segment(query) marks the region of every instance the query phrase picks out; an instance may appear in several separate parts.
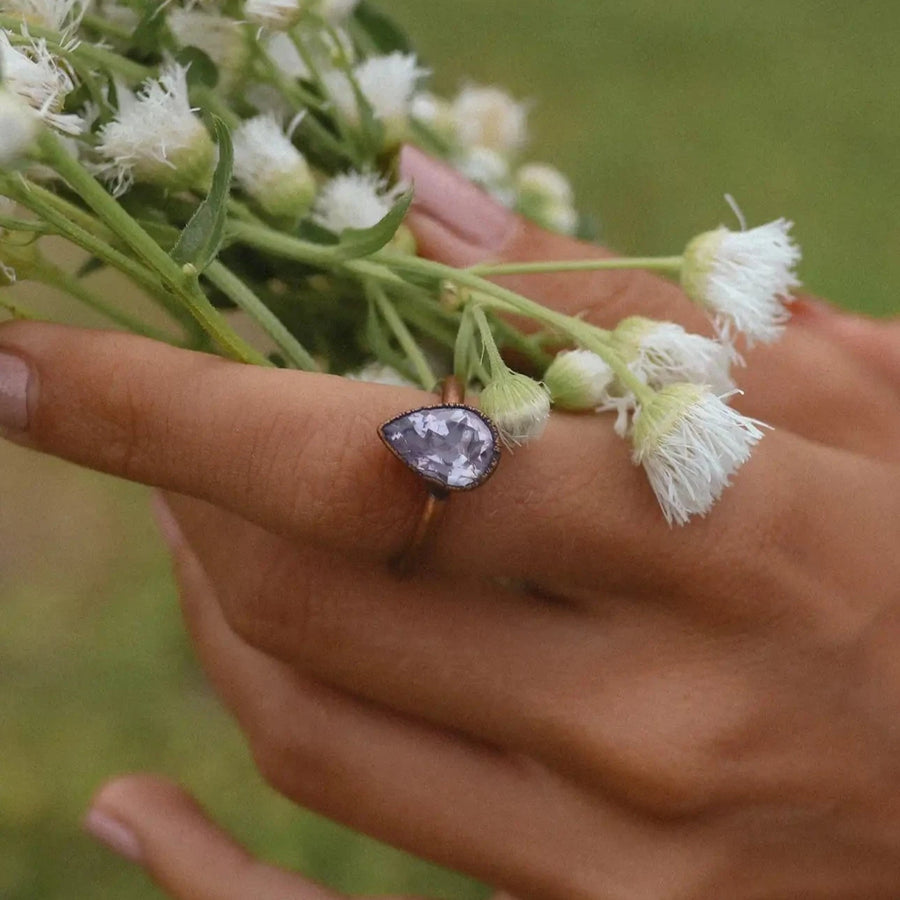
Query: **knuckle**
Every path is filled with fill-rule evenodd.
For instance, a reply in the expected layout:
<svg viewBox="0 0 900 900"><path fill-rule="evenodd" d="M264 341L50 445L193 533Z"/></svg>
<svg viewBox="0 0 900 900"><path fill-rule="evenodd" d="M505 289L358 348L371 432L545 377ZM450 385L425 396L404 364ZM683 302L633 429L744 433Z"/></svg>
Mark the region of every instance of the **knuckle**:
<svg viewBox="0 0 900 900"><path fill-rule="evenodd" d="M349 773L341 770L340 763L332 749L340 737L334 734L324 704L305 704L303 717L298 716L295 705L286 700L283 704L269 702L246 729L253 762L268 785L283 795L312 806L320 806L335 784L346 778Z"/></svg>
<svg viewBox="0 0 900 900"><path fill-rule="evenodd" d="M611 681L608 690L601 686L602 698L598 705L596 685L602 679L595 672L593 692L577 686L544 698L540 704L541 730L555 764L573 767L572 775L606 791L635 810L663 821L695 818L736 794L751 789L752 767L747 756L763 737L772 704L760 701L759 693L735 679L714 678L707 666L693 670L638 673Z"/></svg>

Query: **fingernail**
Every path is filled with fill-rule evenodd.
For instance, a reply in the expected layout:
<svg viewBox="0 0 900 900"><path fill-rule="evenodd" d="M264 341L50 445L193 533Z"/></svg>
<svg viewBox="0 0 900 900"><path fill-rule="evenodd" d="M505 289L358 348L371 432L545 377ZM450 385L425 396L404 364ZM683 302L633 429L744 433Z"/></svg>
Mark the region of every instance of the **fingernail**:
<svg viewBox="0 0 900 900"><path fill-rule="evenodd" d="M0 352L0 429L12 432L23 432L28 426L27 394L30 377L29 367L20 357L7 353Z"/></svg>
<svg viewBox="0 0 900 900"><path fill-rule="evenodd" d="M141 864L143 856L139 840L134 832L120 821L97 809L91 809L86 816L83 823L85 830L93 837L112 851L132 862Z"/></svg>
<svg viewBox="0 0 900 900"><path fill-rule="evenodd" d="M169 506L158 491L152 491L151 496L151 511L158 528L169 547L175 549L184 543L183 533Z"/></svg>
<svg viewBox="0 0 900 900"><path fill-rule="evenodd" d="M506 244L518 225L517 216L448 165L427 155L415 147L404 145L400 158L400 172L403 179L412 183L414 188L414 207L442 224L466 241L489 251L499 250Z"/></svg>

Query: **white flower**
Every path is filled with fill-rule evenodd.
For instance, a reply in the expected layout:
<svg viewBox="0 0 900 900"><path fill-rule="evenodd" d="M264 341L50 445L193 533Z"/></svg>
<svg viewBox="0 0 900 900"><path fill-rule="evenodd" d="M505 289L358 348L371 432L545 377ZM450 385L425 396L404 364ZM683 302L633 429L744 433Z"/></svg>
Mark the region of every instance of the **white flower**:
<svg viewBox="0 0 900 900"><path fill-rule="evenodd" d="M707 386L715 395L729 394L735 388L729 369L741 360L730 342L714 340L697 334L687 332L678 324L633 316L621 321L613 333L619 349L632 372L652 387L658 388L671 383L684 382Z"/></svg>
<svg viewBox="0 0 900 900"><path fill-rule="evenodd" d="M455 126L450 105L448 101L428 91L419 91L413 97L410 104L410 114L411 118L428 127L443 140L452 145L455 139Z"/></svg>
<svg viewBox="0 0 900 900"><path fill-rule="evenodd" d="M667 522L683 525L694 515L704 516L719 498L734 472L750 458L752 448L763 436L762 423L739 414L716 395L699 385L671 384L661 389L648 404L641 406L635 416L632 435L634 463L644 468Z"/></svg>
<svg viewBox="0 0 900 900"><path fill-rule="evenodd" d="M337 176L322 186L315 204L313 217L316 222L336 234L348 229L367 229L379 223L391 210L405 189L403 185L388 186L387 182L375 173L349 172Z"/></svg>
<svg viewBox="0 0 900 900"><path fill-rule="evenodd" d="M113 182L115 193L120 194L135 180L159 184L172 189L181 189L200 186L207 180L214 164L215 147L205 127L193 113L189 103L185 67L172 64L156 79L147 80L136 96L119 84L117 88L119 107L117 117L100 130L97 152L108 160L99 171Z"/></svg>
<svg viewBox="0 0 900 900"><path fill-rule="evenodd" d="M236 86L250 58L251 47L244 31L234 19L212 12L174 8L168 15L167 22L170 30L180 46L197 48L207 55L219 70L219 83L227 91Z"/></svg>
<svg viewBox="0 0 900 900"><path fill-rule="evenodd" d="M265 48L270 59L282 74L292 79L308 79L311 75L310 71L290 36L282 32L274 32L265 43Z"/></svg>
<svg viewBox="0 0 900 900"><path fill-rule="evenodd" d="M507 159L499 153L486 147L473 147L453 160L455 167L470 180L488 192L503 205L512 208L516 201L516 193L512 183L511 170Z"/></svg>
<svg viewBox="0 0 900 900"><path fill-rule="evenodd" d="M549 165L537 163L524 165L518 169L515 175L515 185L517 193L517 210L545 227L563 234L573 234L577 229L579 222L579 216L574 204L574 194L570 182L559 170Z"/></svg>
<svg viewBox="0 0 900 900"><path fill-rule="evenodd" d="M315 196L316 185L306 159L294 146L272 115L260 115L241 124L233 133L234 153L234 174L241 187L271 215L300 217L307 212Z"/></svg>
<svg viewBox="0 0 900 900"><path fill-rule="evenodd" d="M496 87L469 86L462 90L451 105L457 138L464 147L483 147L505 155L514 155L522 150L527 141L527 109L525 105L518 103L506 92Z"/></svg>
<svg viewBox="0 0 900 900"><path fill-rule="evenodd" d="M428 71L420 67L414 55L395 52L388 55L371 57L354 67L352 75L361 93L371 107L373 115L385 127L387 144L397 143L404 136L417 86ZM361 120L357 97L351 80L346 73L334 70L325 74L323 78L329 97L343 117L353 125L359 125Z"/></svg>
<svg viewBox="0 0 900 900"><path fill-rule="evenodd" d="M303 42L304 48L315 65L322 71L328 71L336 59L352 60L355 52L352 39L346 31L340 28L332 28L328 32L312 29L304 29L295 37ZM311 79L312 74L306 62L301 55L292 37L282 32L275 32L269 36L264 45L270 59L283 75L291 79Z"/></svg>
<svg viewBox="0 0 900 900"><path fill-rule="evenodd" d="M33 24L56 31L63 32L78 25L89 3L89 0L4 0L0 7L5 14L20 16L26 24Z"/></svg>
<svg viewBox="0 0 900 900"><path fill-rule="evenodd" d="M276 30L288 30L298 23L306 10L306 3L299 0L247 0L244 7L245 16L249 21Z"/></svg>
<svg viewBox="0 0 900 900"><path fill-rule="evenodd" d="M340 22L345 20L351 15L358 5L361 0L319 0L319 11L321 15L333 22Z"/></svg>
<svg viewBox="0 0 900 900"><path fill-rule="evenodd" d="M0 167L6 167L16 162L25 154L37 137L41 124L39 116L22 98L0 86ZM7 199L0 197L0 202Z"/></svg>
<svg viewBox="0 0 900 900"><path fill-rule="evenodd" d="M350 16L358 4L360 0L247 0L244 9L247 19L262 26L277 30L288 30L300 22L304 15L311 13L319 15L334 23L342 22Z"/></svg>
<svg viewBox="0 0 900 900"><path fill-rule="evenodd" d="M84 130L85 124L82 116L61 113L67 95L74 90L75 84L71 75L61 62L49 51L45 40L35 40L24 46L13 47L6 32L0 29L0 67L4 85L30 105L46 123L66 134L77 135Z"/></svg>
<svg viewBox="0 0 900 900"><path fill-rule="evenodd" d="M495 425L501 437L507 445L520 445L536 439L542 434L550 415L550 397L545 388L527 376L509 370L490 381L480 394L479 403L481 410Z"/></svg>
<svg viewBox="0 0 900 900"><path fill-rule="evenodd" d="M142 17L138 11L113 0L95 0L98 5L97 14L109 23L132 32L139 26Z"/></svg>
<svg viewBox="0 0 900 900"><path fill-rule="evenodd" d="M544 383L550 395L554 405L565 409L578 410L594 409L607 401L610 387L615 377L611 367L598 355L585 349L576 349L562 352L557 355L544 374Z"/></svg>
<svg viewBox="0 0 900 900"><path fill-rule="evenodd" d="M722 227L694 238L686 248L681 278L683 287L690 298L710 311L721 336L729 338L733 328L745 334L749 342L772 342L779 337L789 316L785 303L790 301L790 290L800 284L793 271L801 256L801 251L788 234L792 224L783 218L747 231L734 232Z"/></svg>
<svg viewBox="0 0 900 900"><path fill-rule="evenodd" d="M395 369L379 362L371 362L355 372L347 373L344 377L356 381L392 386L405 387L420 387L402 375Z"/></svg>

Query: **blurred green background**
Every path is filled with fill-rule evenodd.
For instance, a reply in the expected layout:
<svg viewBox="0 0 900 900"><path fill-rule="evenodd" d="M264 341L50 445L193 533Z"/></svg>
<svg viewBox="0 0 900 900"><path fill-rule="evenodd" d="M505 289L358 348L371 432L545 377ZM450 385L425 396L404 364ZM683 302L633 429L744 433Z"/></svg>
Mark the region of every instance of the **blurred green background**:
<svg viewBox="0 0 900 900"><path fill-rule="evenodd" d="M732 220L722 194L734 194L752 225L783 215L793 219L805 253L801 276L812 290L875 314L897 310L900 281L900 117L898 113L900 5L893 0L846 4L819 0L720 0L712 2L657 0L384 0L413 34L442 91L452 92L465 80L500 83L533 102L534 157L553 161L572 175L583 205L599 214L605 241L626 252L675 253L693 233ZM109 775L138 768L164 772L185 782L214 814L255 852L350 891L417 893L446 898L481 897L482 889L298 811L262 785L234 728L207 690L183 636L163 550L150 525L144 491L6 446L0 448L0 893L3 900L161 896L139 873L95 846L79 832L79 820L93 790Z"/></svg>

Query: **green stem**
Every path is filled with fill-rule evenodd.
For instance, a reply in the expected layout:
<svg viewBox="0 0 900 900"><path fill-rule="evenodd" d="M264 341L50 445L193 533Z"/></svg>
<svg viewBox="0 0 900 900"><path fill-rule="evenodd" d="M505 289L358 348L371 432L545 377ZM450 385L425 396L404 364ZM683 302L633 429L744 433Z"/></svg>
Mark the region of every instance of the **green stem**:
<svg viewBox="0 0 900 900"><path fill-rule="evenodd" d="M311 355L276 316L256 295L250 288L219 261L212 261L202 274L255 321L272 339L283 353L292 367L306 371L321 371L319 367Z"/></svg>
<svg viewBox="0 0 900 900"><path fill-rule="evenodd" d="M380 285L371 282L368 286L369 293L379 312L403 350L412 366L421 385L427 390L432 390L438 380L415 339Z"/></svg>
<svg viewBox="0 0 900 900"><path fill-rule="evenodd" d="M453 347L456 339L458 316L442 310L420 290L413 294L414 286L403 283L409 290L393 294L394 302L401 316L423 334L448 347Z"/></svg>
<svg viewBox="0 0 900 900"><path fill-rule="evenodd" d="M474 328L475 324L472 315L472 308L468 306L463 309L454 346L453 365L453 371L464 387L468 387L472 375L473 349L475 338Z"/></svg>
<svg viewBox="0 0 900 900"><path fill-rule="evenodd" d="M509 370L500 353L498 348L489 322L483 308L476 305L472 307L472 316L480 332L482 343L488 356L491 378L495 379Z"/></svg>
<svg viewBox="0 0 900 900"><path fill-rule="evenodd" d="M55 229L57 233L110 266L119 270L157 301L185 327L188 342L195 346L197 336L206 334L195 320L161 283L154 273L136 261L117 250L99 236L108 230L93 217L36 184L20 181L18 189L14 183L6 182L5 190L22 205L28 208ZM70 214L78 221L69 219Z"/></svg>
<svg viewBox="0 0 900 900"><path fill-rule="evenodd" d="M672 274L679 274L683 265L683 256L667 257L621 258L593 259L569 261L555 261L494 264L482 264L468 268L466 272L481 277L489 277L512 275L637 269L660 271Z"/></svg>
<svg viewBox="0 0 900 900"><path fill-rule="evenodd" d="M579 319L548 308L467 270L461 270L436 262L408 255L382 250L364 259L342 262L341 268L362 278L376 278L385 282L395 280L401 272L436 283L450 282L477 292L477 302L503 312L517 314L550 326L601 356L611 367L623 385L627 387L643 402L652 397L652 390L629 371L626 363L611 345L609 332ZM239 240L267 253L307 264L333 266L335 261L329 259L328 249L268 229L241 223L231 223L232 234Z"/></svg>
<svg viewBox="0 0 900 900"><path fill-rule="evenodd" d="M549 325L570 336L582 346L601 356L615 373L621 384L633 392L640 402L644 403L652 399L654 391L630 371L627 364L611 345L609 332L582 320L545 307L508 289L473 274L468 270L458 270L440 263L409 256L380 251L369 258L372 262L381 263L397 271L405 271L410 274L435 278L441 281L450 281L477 292L479 303L507 312L515 313Z"/></svg>
<svg viewBox="0 0 900 900"><path fill-rule="evenodd" d="M332 268L336 264L333 250L328 246L299 239L256 223L231 219L227 226L227 234L232 239L279 257L285 258L311 266Z"/></svg>
<svg viewBox="0 0 900 900"><path fill-rule="evenodd" d="M131 31L127 28L123 26L117 25L95 14L85 13L82 18L82 21L85 26L97 32L102 35L127 42L131 40L133 36Z"/></svg>
<svg viewBox="0 0 900 900"><path fill-rule="evenodd" d="M44 130L37 141L43 157L98 216L134 253L148 265L186 306L197 320L228 356L241 362L271 365L267 359L234 332L200 289L196 278L189 275L178 265L79 162L69 154L51 132Z"/></svg>
<svg viewBox="0 0 900 900"><path fill-rule="evenodd" d="M85 42L75 44L68 47L59 42L61 35L56 31L28 23L27 28L27 37L22 33L23 21L19 17L0 14L0 29L5 30L12 44L28 44L33 38L43 39L54 54L64 57L72 57L91 64L95 68L100 68L119 75L131 82L141 81L151 76L154 71L105 48Z"/></svg>
<svg viewBox="0 0 900 900"><path fill-rule="evenodd" d="M532 336L524 334L504 319L497 316L494 325L504 346L508 347L528 358L542 373L552 362L553 357L541 349L538 341Z"/></svg>

